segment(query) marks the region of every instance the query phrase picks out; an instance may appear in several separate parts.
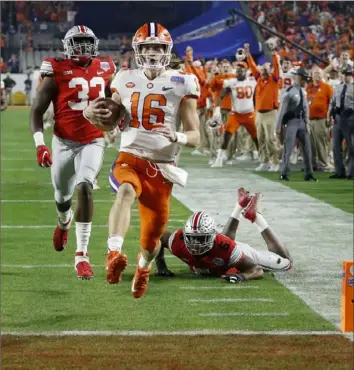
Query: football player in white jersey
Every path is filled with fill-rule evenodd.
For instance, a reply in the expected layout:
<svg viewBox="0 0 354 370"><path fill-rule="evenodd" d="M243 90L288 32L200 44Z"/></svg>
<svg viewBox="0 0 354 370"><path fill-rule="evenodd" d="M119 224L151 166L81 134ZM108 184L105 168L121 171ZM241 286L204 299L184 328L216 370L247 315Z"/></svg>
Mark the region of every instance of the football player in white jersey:
<svg viewBox="0 0 354 370"><path fill-rule="evenodd" d="M219 96L214 113L214 117L217 118L220 116L220 103L226 94L231 94L232 109L228 116L227 122L225 126L223 141L221 147L218 151L216 161L210 166L214 168L223 166L223 162L224 154L229 144L231 138L236 133L240 126L244 126L253 140L258 150L257 132L255 122L254 104L253 97L257 81L251 76L247 76L248 65L244 62L238 62L236 68L236 73L237 77L225 80L223 84L223 89Z"/></svg>
<svg viewBox="0 0 354 370"><path fill-rule="evenodd" d="M130 224L130 215L133 202L137 197L140 217L140 242L141 250L132 284L132 293L134 298L140 298L147 290L151 265L161 246L160 238L167 225L170 211L170 200L173 184L185 185L187 173L181 169L175 167L174 162L181 145L195 147L199 145L200 138L199 129L199 120L197 112L197 100L200 94L197 78L193 75L167 68L171 59L172 39L169 32L162 25L151 22L140 27L133 38L132 44L138 69L121 71L116 76L112 82L113 100L123 105L126 111L125 123L121 138L120 152L112 168L109 179L111 186L117 194L109 216L108 255L106 261L107 281L111 284L119 284L123 271L127 265L127 256L122 253L123 242ZM85 110L85 115L95 124L110 120L110 111L105 109L97 109L99 103L95 103ZM180 118L183 123L184 133L177 132L176 123Z"/></svg>
<svg viewBox="0 0 354 370"><path fill-rule="evenodd" d="M283 95L287 88L291 86L293 84L294 80L294 73L293 66L291 61L288 57L284 57L281 62L280 80L279 81L280 85L279 92L279 101L281 100Z"/></svg>
<svg viewBox="0 0 354 370"><path fill-rule="evenodd" d="M0 96L1 105L0 103L1 112L2 111L6 110L7 106L7 101L5 93L5 86L3 81L1 79Z"/></svg>

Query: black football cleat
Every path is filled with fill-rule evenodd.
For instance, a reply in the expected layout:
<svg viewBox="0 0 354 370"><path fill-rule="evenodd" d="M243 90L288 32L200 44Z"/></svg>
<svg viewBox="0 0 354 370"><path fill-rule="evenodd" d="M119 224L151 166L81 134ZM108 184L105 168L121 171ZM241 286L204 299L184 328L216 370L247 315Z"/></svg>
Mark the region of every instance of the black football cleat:
<svg viewBox="0 0 354 370"><path fill-rule="evenodd" d="M281 181L290 181L290 180L287 175L281 175L280 178Z"/></svg>
<svg viewBox="0 0 354 370"><path fill-rule="evenodd" d="M304 177L304 181L312 181L317 182L318 180L312 175L307 175Z"/></svg>
<svg viewBox="0 0 354 370"><path fill-rule="evenodd" d="M339 175L335 173L334 174L329 176L329 179L345 179L346 177L346 175L344 174Z"/></svg>

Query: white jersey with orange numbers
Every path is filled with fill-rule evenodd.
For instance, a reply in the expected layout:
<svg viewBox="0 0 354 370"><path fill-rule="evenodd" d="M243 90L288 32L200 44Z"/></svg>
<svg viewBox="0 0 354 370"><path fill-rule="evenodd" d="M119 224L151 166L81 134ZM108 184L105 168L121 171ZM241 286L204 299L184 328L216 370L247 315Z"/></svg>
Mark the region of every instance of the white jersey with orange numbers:
<svg viewBox="0 0 354 370"><path fill-rule="evenodd" d="M294 73L295 71L293 69L287 72L280 71L280 78L279 96L279 100L281 100L286 89L292 85L293 85L294 79Z"/></svg>
<svg viewBox="0 0 354 370"><path fill-rule="evenodd" d="M159 76L153 80L149 80L141 69L134 70L124 70L119 72L115 77L111 84L112 91L118 93L126 110L126 115L124 128L121 135L121 140L120 151L129 153L156 162L173 162L179 149L179 144L171 143L168 139L157 133L151 131L155 123L161 123L167 125L174 131L176 131L176 125L179 121L179 107L184 98L191 97L198 99L200 95L200 90L198 81L195 75L173 70L166 70Z"/></svg>
<svg viewBox="0 0 354 370"><path fill-rule="evenodd" d="M254 102L253 97L255 89L257 83L254 77L250 76L241 81L236 78L226 79L223 84L223 88L227 88L231 89L232 111L242 114L250 113L254 111Z"/></svg>

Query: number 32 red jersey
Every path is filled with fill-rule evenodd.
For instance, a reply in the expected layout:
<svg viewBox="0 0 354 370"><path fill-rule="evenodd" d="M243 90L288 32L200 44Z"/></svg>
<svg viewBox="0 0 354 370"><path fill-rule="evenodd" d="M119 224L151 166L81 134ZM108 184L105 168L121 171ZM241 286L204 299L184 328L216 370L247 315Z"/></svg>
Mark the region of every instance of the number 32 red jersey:
<svg viewBox="0 0 354 370"><path fill-rule="evenodd" d="M213 248L202 256L193 256L189 251L185 244L183 234L183 230L180 229L171 235L168 242L168 246L172 254L174 255L186 263L190 267L191 271L198 275L210 275L219 277L224 274L238 262L244 258L243 252L236 246L236 242L222 234L217 234L215 239Z"/></svg>
<svg viewBox="0 0 354 370"><path fill-rule="evenodd" d="M93 58L90 65L86 67L81 66L70 59L52 58L45 59L42 63L40 71L42 77L48 76L53 78L57 88L57 94L53 100L55 121L54 130L54 134L59 137L68 140L84 143L90 143L91 141L104 135L102 131L98 129L82 116L82 112L88 106L89 102L99 97L105 97L105 89L110 82L116 69L115 65L109 56L104 58Z"/></svg>

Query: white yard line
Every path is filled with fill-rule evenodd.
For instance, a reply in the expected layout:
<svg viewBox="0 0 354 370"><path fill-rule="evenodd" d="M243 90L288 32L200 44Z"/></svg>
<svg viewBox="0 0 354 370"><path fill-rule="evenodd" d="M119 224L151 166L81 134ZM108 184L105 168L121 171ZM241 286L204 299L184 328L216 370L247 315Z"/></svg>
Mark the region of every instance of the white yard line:
<svg viewBox="0 0 354 370"><path fill-rule="evenodd" d="M285 313L267 312L256 313L244 312L230 312L226 313L200 313L199 316L206 317L222 317L237 316L258 317L285 317L289 316L289 313Z"/></svg>
<svg viewBox="0 0 354 370"><path fill-rule="evenodd" d="M233 284L232 285L222 286L184 286L180 287L180 289L185 290L220 290L220 289L224 290L243 289L260 289L260 287L255 285L245 285L237 284L239 285Z"/></svg>
<svg viewBox="0 0 354 370"><path fill-rule="evenodd" d="M53 228L53 229L57 226L55 225L1 225L1 229L42 229ZM179 219L169 219L169 223L180 223L184 221L185 220ZM107 225L101 225L93 224L92 228L106 228L109 226ZM131 225L137 224L136 222L132 222ZM74 224L73 227L75 227Z"/></svg>
<svg viewBox="0 0 354 370"><path fill-rule="evenodd" d="M52 183L50 182L38 182L35 180L31 180L27 181L18 181L14 182L10 181L10 182L5 181L1 182L1 186L6 185L23 185L40 186L47 186L51 185L52 187ZM3 171L2 169L1 171Z"/></svg>
<svg viewBox="0 0 354 370"><path fill-rule="evenodd" d="M0 265L0 268L7 268L30 269L34 269L51 268L49 269L56 268L72 268L74 267L74 263L72 264L40 264L34 265L14 264L4 264ZM91 264L91 267L104 267L104 264ZM183 265L181 264L169 264L170 267L180 267ZM128 267L136 267L136 264L134 264L128 263Z"/></svg>
<svg viewBox="0 0 354 370"><path fill-rule="evenodd" d="M28 199L30 200L24 199L1 199L1 203L45 203L49 203L54 204L56 200L52 199ZM113 203L114 199L113 198L111 199L94 199L94 202L97 203ZM137 210L133 209L133 211L137 212ZM73 200L73 204L74 203L77 201Z"/></svg>
<svg viewBox="0 0 354 370"><path fill-rule="evenodd" d="M273 299L265 298L217 298L215 299L190 299L189 302L194 303L215 303L222 302L226 303L239 302L246 302L250 303L255 302L274 302L274 300Z"/></svg>
<svg viewBox="0 0 354 370"><path fill-rule="evenodd" d="M190 174L186 188L174 187L174 196L192 211L202 210L212 215L218 224L224 225L232 211L237 199L237 189L243 187L252 192L260 191L263 195L262 206L262 214L279 236L294 257L294 266L292 271L276 274L278 280L299 297L317 313L338 327L340 326L340 307L341 279L338 274L341 270L343 260L353 260L353 216L330 205L282 185L236 167L217 169L211 169L205 164L203 168L186 164L185 168ZM266 246L256 227L242 218L236 239L245 242L257 249L264 250ZM310 182L307 186L319 186ZM326 285L326 289L321 289L321 285ZM327 279L329 276L338 278Z"/></svg>
<svg viewBox="0 0 354 370"><path fill-rule="evenodd" d="M182 331L174 331L170 332L166 331L79 331L81 330L72 331L3 331L1 335L26 336L40 336L51 337L74 336L199 336L203 335L224 336L230 335L243 336L263 335L268 336L337 336L342 334L336 331L241 331L232 330L226 331L214 329L210 330Z"/></svg>
<svg viewBox="0 0 354 370"><path fill-rule="evenodd" d="M22 161L20 162L27 161L27 162L30 161L36 163L36 158L33 156L30 157L32 158L22 158L16 157L18 158L8 157L3 157L2 156L1 161Z"/></svg>
<svg viewBox="0 0 354 370"><path fill-rule="evenodd" d="M35 167L31 168L22 168L18 167L20 168L3 168L2 167L1 172L34 172L39 170L40 169ZM14 184L20 183L22 182L14 182Z"/></svg>

